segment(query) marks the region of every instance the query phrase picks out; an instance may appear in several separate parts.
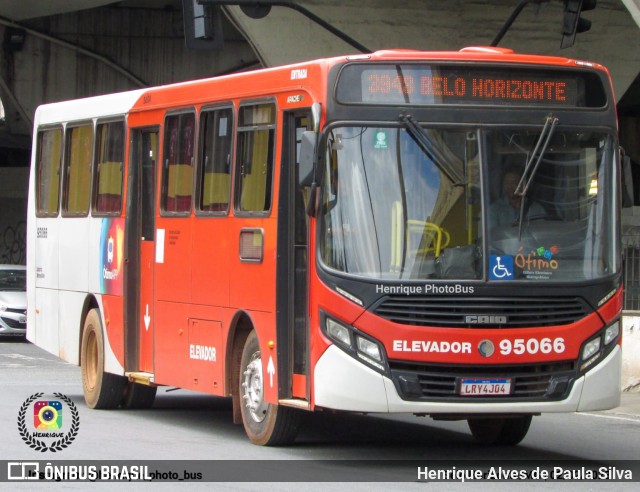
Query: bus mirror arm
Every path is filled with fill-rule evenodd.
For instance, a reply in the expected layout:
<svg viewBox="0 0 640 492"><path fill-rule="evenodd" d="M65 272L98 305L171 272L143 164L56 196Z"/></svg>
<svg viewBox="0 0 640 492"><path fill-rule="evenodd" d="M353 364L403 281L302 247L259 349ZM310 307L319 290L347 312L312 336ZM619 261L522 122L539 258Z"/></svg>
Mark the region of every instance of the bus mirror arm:
<svg viewBox="0 0 640 492"><path fill-rule="evenodd" d="M314 169L315 171L315 159L317 139L317 133L313 131L303 131L301 138L298 173L298 185L302 187L307 187L315 182Z"/></svg>
<svg viewBox="0 0 640 492"><path fill-rule="evenodd" d="M621 152L622 194L622 208L630 208L634 206L634 201L635 201L633 185L632 166L631 158L627 154L626 155L621 147Z"/></svg>
<svg viewBox="0 0 640 492"><path fill-rule="evenodd" d="M315 181L311 185L309 194L307 207L306 212L309 217L316 217L317 205L316 207L317 191L317 185Z"/></svg>

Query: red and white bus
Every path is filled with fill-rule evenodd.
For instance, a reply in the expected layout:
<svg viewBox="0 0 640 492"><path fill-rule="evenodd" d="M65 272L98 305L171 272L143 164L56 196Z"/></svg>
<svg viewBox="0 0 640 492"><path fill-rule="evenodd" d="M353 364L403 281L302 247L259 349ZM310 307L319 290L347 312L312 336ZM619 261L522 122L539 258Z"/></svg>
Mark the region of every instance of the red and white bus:
<svg viewBox="0 0 640 492"><path fill-rule="evenodd" d="M86 401L89 408L151 407L158 386L167 385L232 398L234 422L243 422L250 441L265 445L292 443L303 411L409 413L441 419L467 419L474 438L485 443L516 444L526 436L532 417L541 413L604 410L619 405L621 354L620 172L615 103L609 75L601 65L571 59L517 54L503 48L469 48L454 52L382 51L45 105L36 110L28 219L28 340L80 368Z"/></svg>

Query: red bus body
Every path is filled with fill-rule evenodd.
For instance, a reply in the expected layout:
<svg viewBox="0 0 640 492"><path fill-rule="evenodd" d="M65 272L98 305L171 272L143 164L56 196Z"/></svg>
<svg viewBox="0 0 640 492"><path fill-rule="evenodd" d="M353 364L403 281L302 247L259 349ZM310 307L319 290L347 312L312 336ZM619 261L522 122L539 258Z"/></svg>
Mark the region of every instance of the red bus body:
<svg viewBox="0 0 640 492"><path fill-rule="evenodd" d="M327 409L361 412L406 412L443 418L468 418L475 436L482 419L508 423L488 440L513 444L525 436L531 414L609 409L619 402L621 286L618 245L618 184L615 107L607 71L602 66L558 58L515 54L508 50L477 48L453 52L387 51L353 57L344 57L43 106L36 112L28 229L28 338L37 345L83 368L83 380L90 407L150 406L156 386L171 386L233 398L235 422L243 420L250 438L261 445L292 441L299 411ZM379 243L389 235L389 243L373 255L383 267L354 266L372 250L342 228L340 239L335 239L334 198L355 227L362 209L348 209L345 186L364 186L358 172L372 181L366 156L355 166L355 137L373 159L392 149L413 149L393 166L398 168L418 153L412 147L421 139L404 126L411 117L424 127L427 141L435 134L466 143L425 151L436 170L430 178L440 189L436 205L423 190L411 195L408 168L388 182L405 179L405 203L393 209L403 224L415 195L434 208L425 224L465 255L473 249L475 272L443 274L446 246L419 245L408 261L410 229L398 235L379 232L394 221L387 206L366 230ZM538 165L551 180L546 202L559 201L561 184L576 180L581 188L562 204L581 200L579 208L560 219L586 234L580 250L590 261L561 253L572 248L569 241L540 244L540 255L525 248L493 252L493 246L514 241L516 233L502 237L490 232L489 196L500 187L488 162L494 154L507 162L526 144L540 143L547 134L551 143ZM83 160L72 129L85 126L91 146L90 181L77 196L91 205L84 210L71 204L76 163ZM121 173L111 180L94 176L115 161L98 136L118 131L124 122ZM313 178L301 186L299 176L301 135L314 133ZM584 157L586 172L549 164L549 151L561 156L556 139ZM438 155L455 153L466 148L451 159L463 180L444 189L446 169L438 169ZM59 161L63 169L61 184L48 185L40 176ZM386 267L387 253L403 255L402 266ZM547 307L551 299L569 295L568 307ZM376 145L361 143L368 128L378 132ZM549 113L559 119L558 130L542 128ZM339 168L341 188L333 190L328 175ZM518 325L508 324L531 305L534 312ZM105 206L111 181L119 203ZM485 190L477 201L457 188ZM539 176L534 159L527 171L533 183ZM520 397L515 390L521 379L528 388ZM414 274L397 272L413 261ZM604 217L613 217L611 226L598 226ZM566 322L560 313L564 310L575 311ZM440 206L447 218L435 221Z"/></svg>

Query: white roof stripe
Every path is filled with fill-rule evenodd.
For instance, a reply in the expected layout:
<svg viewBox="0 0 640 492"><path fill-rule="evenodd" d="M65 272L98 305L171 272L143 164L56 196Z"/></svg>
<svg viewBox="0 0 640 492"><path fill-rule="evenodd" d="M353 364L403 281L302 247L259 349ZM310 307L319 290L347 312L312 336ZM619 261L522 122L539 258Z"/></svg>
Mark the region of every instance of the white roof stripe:
<svg viewBox="0 0 640 492"><path fill-rule="evenodd" d="M39 106L36 111L34 118L34 124L35 126L82 120L120 115L127 113L146 90L145 88L137 90L112 94L47 104Z"/></svg>

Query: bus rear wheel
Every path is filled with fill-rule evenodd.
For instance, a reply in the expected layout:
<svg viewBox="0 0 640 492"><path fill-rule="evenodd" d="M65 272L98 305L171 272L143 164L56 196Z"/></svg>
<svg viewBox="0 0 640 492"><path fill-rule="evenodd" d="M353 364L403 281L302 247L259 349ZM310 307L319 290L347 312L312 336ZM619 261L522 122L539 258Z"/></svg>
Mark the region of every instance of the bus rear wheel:
<svg viewBox="0 0 640 492"><path fill-rule="evenodd" d="M127 382L123 392L122 407L126 409L148 409L153 405L158 387L132 382L132 381Z"/></svg>
<svg viewBox="0 0 640 492"><path fill-rule="evenodd" d="M493 445L517 445L524 439L529 429L532 419L532 415L524 415L526 416L511 417L472 418L468 419L468 425L473 436L476 441L482 444Z"/></svg>
<svg viewBox="0 0 640 492"><path fill-rule="evenodd" d="M301 415L299 411L291 408L270 404L264 400L264 385L263 366L259 344L256 332L252 331L246 340L242 353L239 382L240 403L242 418L245 430L251 442L255 444L273 446L291 444L295 439L299 426Z"/></svg>
<svg viewBox="0 0 640 492"><path fill-rule="evenodd" d="M99 313L97 309L91 309L85 319L81 345L81 367L83 390L86 403L89 408L104 409L117 408L121 402L126 381L124 377L109 373L104 371L104 343L102 327Z"/></svg>

